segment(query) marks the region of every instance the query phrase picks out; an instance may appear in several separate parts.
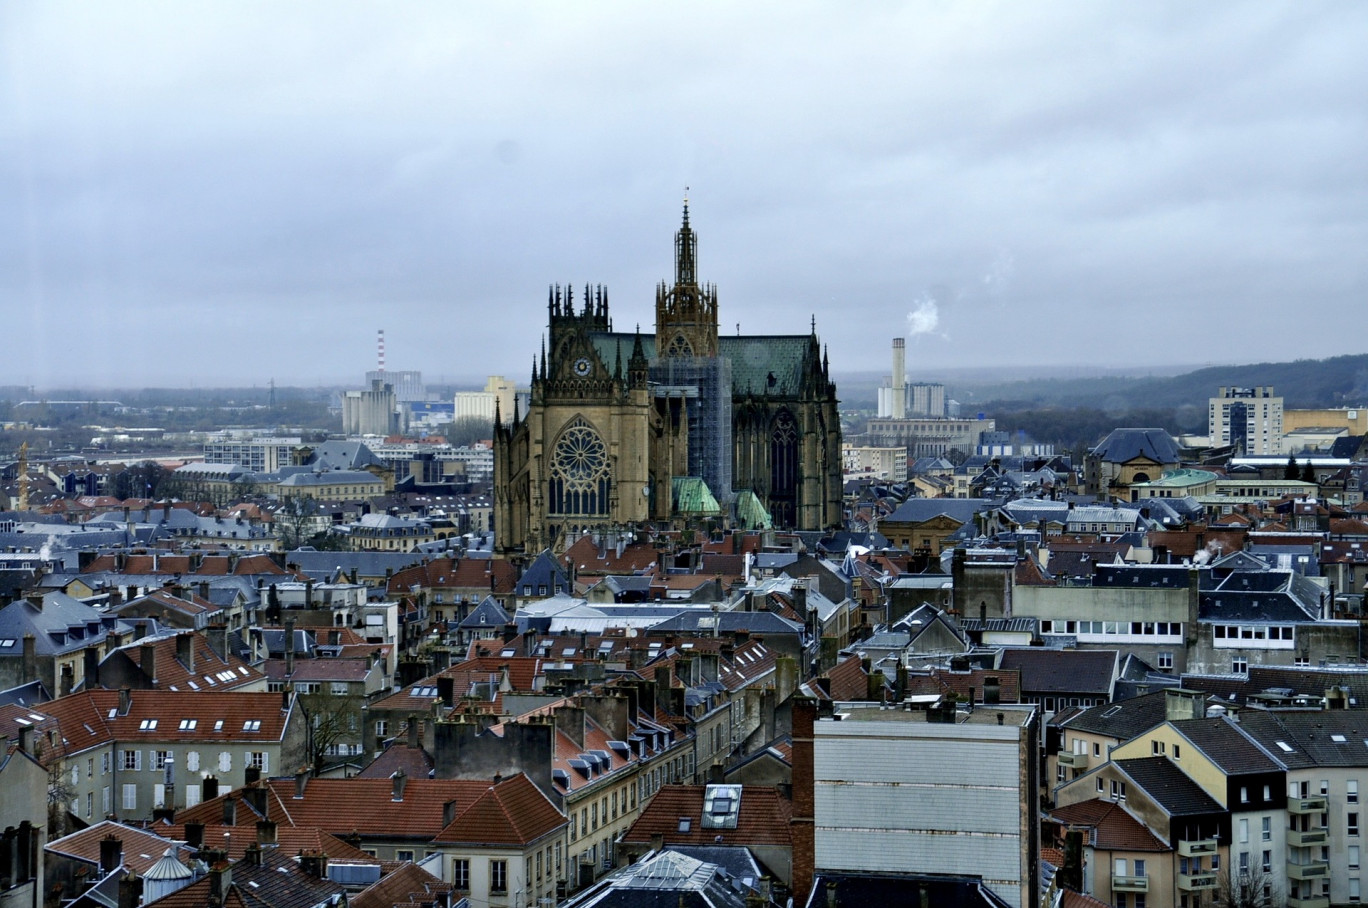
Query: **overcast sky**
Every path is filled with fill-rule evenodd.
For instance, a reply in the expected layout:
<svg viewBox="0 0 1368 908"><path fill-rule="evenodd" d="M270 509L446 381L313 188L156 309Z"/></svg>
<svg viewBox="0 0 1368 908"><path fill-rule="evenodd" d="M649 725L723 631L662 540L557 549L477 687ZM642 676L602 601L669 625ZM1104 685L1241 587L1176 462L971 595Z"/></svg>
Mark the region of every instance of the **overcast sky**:
<svg viewBox="0 0 1368 908"><path fill-rule="evenodd" d="M616 328L652 330L654 285L672 274L672 238L688 186L702 279L718 285L724 332L805 333L813 314L836 371L887 370L889 337L907 334L910 371L984 365L1194 363L1281 360L1363 352L1368 288L1368 3L621 3L7 3L0 4L0 290L7 338L0 384L113 387L355 383L375 364L375 331L386 330L389 369L420 368L430 382L504 373L525 380L543 331L549 283L607 284Z"/></svg>

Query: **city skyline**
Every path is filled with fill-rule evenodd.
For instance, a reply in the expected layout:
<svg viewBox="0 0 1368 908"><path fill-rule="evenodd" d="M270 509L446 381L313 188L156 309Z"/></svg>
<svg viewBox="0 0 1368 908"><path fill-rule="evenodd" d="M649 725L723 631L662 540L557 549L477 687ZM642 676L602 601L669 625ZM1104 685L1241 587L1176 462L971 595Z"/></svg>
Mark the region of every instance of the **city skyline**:
<svg viewBox="0 0 1368 908"><path fill-rule="evenodd" d="M1367 76L1368 9L1343 5L1278 6L922 4L888 7L704 6L696 9L407 6L172 7L15 4L0 11L0 285L15 342L0 384L52 387L231 386L355 383L375 362L375 330L387 330L390 368L421 370L434 383L497 373L523 381L544 329L547 284L608 285L616 330L651 329L654 286L672 274L672 237L687 186L699 240L699 279L717 284L723 331L797 333L815 322L836 373L885 371L889 337L908 336L908 374L943 368L1285 361L1360 352L1353 332L1313 328L1353 322L1364 301L1368 130L1357 88ZM1288 331L1289 315L1310 310L1309 331Z"/></svg>

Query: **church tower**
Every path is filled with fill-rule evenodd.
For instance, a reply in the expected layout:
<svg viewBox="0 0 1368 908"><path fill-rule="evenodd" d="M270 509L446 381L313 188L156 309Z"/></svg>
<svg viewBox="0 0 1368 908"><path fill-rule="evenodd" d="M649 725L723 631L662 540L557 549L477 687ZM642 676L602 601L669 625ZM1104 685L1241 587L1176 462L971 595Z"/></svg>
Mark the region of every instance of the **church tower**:
<svg viewBox="0 0 1368 908"><path fill-rule="evenodd" d="M656 334L657 356L716 357L718 353L717 293L715 285L700 285L697 280L697 237L690 227L687 197L684 203L682 226L675 236L675 282L671 289L663 281L657 286L656 303Z"/></svg>

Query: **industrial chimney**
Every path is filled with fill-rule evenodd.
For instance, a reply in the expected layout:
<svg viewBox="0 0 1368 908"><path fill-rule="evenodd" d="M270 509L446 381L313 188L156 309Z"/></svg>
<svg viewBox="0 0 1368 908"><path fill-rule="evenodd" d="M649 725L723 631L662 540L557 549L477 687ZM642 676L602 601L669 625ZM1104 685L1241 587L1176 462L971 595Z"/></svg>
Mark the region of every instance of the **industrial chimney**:
<svg viewBox="0 0 1368 908"><path fill-rule="evenodd" d="M902 419L906 417L906 386L905 363L905 338L897 337L892 340L892 365L890 399L890 417L896 419Z"/></svg>

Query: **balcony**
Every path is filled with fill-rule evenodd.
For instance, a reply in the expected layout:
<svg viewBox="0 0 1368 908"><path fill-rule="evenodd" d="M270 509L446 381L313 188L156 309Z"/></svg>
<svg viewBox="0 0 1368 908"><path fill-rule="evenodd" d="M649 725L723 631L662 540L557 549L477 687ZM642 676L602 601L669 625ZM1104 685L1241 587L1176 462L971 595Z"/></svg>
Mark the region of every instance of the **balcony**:
<svg viewBox="0 0 1368 908"><path fill-rule="evenodd" d="M1302 830L1290 829L1287 833L1287 844L1291 847L1304 847L1325 845L1328 839L1328 831L1322 827L1317 829Z"/></svg>
<svg viewBox="0 0 1368 908"><path fill-rule="evenodd" d="M1132 876L1112 875L1112 892L1138 892L1143 893L1148 891L1148 876Z"/></svg>
<svg viewBox="0 0 1368 908"><path fill-rule="evenodd" d="M1306 814L1321 813L1327 811L1327 798L1322 795L1308 797L1292 798L1288 799L1287 809L1289 813L1298 814Z"/></svg>
<svg viewBox="0 0 1368 908"><path fill-rule="evenodd" d="M1309 895L1300 897L1292 896L1288 896L1286 902L1287 908L1329 908L1329 897L1324 895Z"/></svg>
<svg viewBox="0 0 1368 908"><path fill-rule="evenodd" d="M1185 891L1200 891L1216 889L1218 884L1218 872L1214 870L1178 875L1178 889Z"/></svg>
<svg viewBox="0 0 1368 908"><path fill-rule="evenodd" d="M1088 765L1088 754L1084 753L1061 752L1057 755L1058 765L1070 767L1080 770L1086 769Z"/></svg>
<svg viewBox="0 0 1368 908"><path fill-rule="evenodd" d="M1325 878L1328 872L1328 865L1323 862L1293 863L1289 862L1286 866L1287 878L1297 880L1317 880Z"/></svg>
<svg viewBox="0 0 1368 908"><path fill-rule="evenodd" d="M1216 854L1218 849L1217 841L1214 837L1209 839L1189 840L1180 840L1178 844L1178 854L1183 857L1203 857Z"/></svg>

